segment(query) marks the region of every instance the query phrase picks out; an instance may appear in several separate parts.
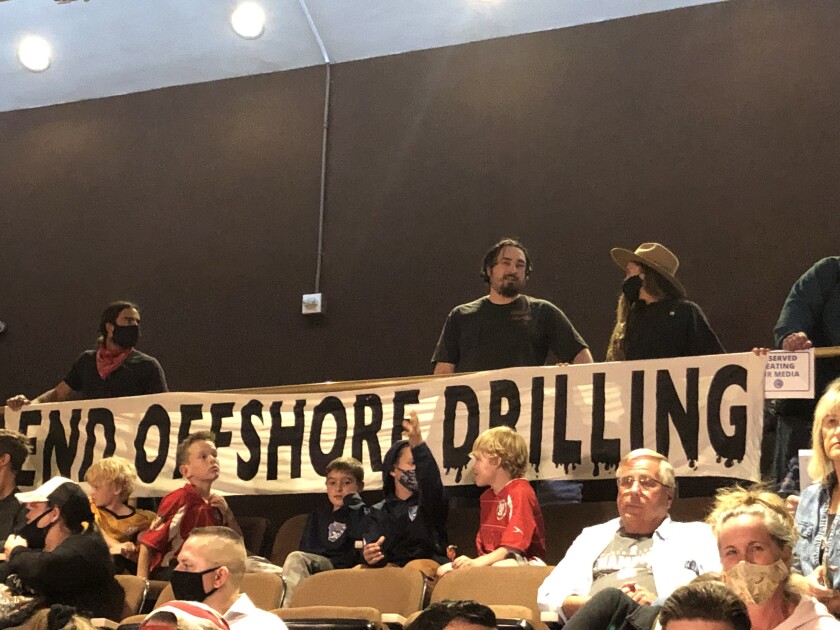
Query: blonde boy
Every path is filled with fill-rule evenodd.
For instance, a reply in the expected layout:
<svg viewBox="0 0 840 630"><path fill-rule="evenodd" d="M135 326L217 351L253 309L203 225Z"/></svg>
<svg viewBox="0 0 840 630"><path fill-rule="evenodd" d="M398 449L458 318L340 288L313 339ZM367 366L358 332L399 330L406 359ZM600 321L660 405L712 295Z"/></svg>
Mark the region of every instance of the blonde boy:
<svg viewBox="0 0 840 630"><path fill-rule="evenodd" d="M108 457L94 464L86 471L85 478L91 489L89 497L95 521L108 545L111 554L126 559L118 563L123 568L135 573L139 547L135 544L139 534L150 526L155 517L153 512L136 509L126 503L133 491L136 474L134 466L126 459L119 457Z"/></svg>
<svg viewBox="0 0 840 630"><path fill-rule="evenodd" d="M231 510L223 497L211 491L213 482L219 477L220 469L214 434L210 431L201 431L188 435L177 447L176 462L182 475L187 481L185 486L169 493L162 500L155 520L147 531L141 536L137 575L146 578L152 574L157 579L168 579L168 572L186 538L194 528L216 525L223 525L235 530L241 537L241 531Z"/></svg>
<svg viewBox="0 0 840 630"><path fill-rule="evenodd" d="M480 525L476 540L478 557L474 559L464 556L457 557L453 562L441 566L438 572L439 576L456 569L487 565L504 566L529 563L543 564L542 558L545 554L545 531L541 511L534 492L529 482L523 478L528 466L528 451L524 438L511 429L503 426L490 429L481 433L474 443L471 455L474 459L473 469L476 485L489 487L480 497L481 510Z"/></svg>
<svg viewBox="0 0 840 630"><path fill-rule="evenodd" d="M364 469L362 463L351 457L334 459L327 465L325 485L329 504L322 506L310 513L301 538L298 551L290 553L284 562L283 575L286 586L284 605L291 603L294 590L301 580L316 573L337 568L349 568L361 562L361 556L354 543L363 538L363 521L368 511L359 494L364 488Z"/></svg>

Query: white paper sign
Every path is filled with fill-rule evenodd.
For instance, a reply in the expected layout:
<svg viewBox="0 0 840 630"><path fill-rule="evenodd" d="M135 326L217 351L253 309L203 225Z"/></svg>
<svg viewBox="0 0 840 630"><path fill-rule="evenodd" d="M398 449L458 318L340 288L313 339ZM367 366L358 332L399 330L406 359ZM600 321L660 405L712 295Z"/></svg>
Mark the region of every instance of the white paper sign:
<svg viewBox="0 0 840 630"><path fill-rule="evenodd" d="M769 399L794 398L801 399L814 398L815 393L814 376L814 352L812 348L808 350L795 352L775 351L769 353L765 371L765 396Z"/></svg>

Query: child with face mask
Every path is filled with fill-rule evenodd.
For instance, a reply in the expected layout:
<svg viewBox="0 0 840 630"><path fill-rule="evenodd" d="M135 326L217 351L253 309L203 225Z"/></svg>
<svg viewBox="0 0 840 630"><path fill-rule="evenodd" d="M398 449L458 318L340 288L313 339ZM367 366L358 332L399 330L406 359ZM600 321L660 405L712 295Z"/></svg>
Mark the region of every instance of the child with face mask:
<svg viewBox="0 0 840 630"><path fill-rule="evenodd" d="M440 564L447 561L445 550L447 545L446 528L447 505L444 499L439 467L431 451L423 440L417 414L411 411L409 419L402 422L407 438L394 443L383 458L383 488L385 499L372 507L364 526L364 538L363 557L366 564L373 567L390 565L415 567L432 578Z"/></svg>

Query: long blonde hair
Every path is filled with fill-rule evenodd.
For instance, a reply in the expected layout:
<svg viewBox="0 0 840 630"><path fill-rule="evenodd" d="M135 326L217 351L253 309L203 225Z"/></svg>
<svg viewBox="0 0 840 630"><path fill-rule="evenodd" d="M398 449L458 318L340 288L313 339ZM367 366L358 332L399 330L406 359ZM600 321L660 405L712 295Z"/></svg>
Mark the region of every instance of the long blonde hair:
<svg viewBox="0 0 840 630"><path fill-rule="evenodd" d="M813 455L808 466L808 473L812 479L827 486L829 477L834 471L834 465L824 450L823 429L825 419L835 411L840 411L840 379L835 379L828 386L816 405L812 430L812 445Z"/></svg>

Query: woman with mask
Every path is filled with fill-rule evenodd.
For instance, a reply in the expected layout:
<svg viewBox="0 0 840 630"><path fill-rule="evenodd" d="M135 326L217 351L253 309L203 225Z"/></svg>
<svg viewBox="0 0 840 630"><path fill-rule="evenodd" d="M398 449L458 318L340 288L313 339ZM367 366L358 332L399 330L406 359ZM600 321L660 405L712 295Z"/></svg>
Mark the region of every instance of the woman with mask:
<svg viewBox="0 0 840 630"><path fill-rule="evenodd" d="M757 488L746 489L737 487L720 491L707 521L716 533L723 571L723 581L746 605L753 628L760 630L819 630L840 629L840 622L816 599L801 592L801 585L795 583L791 576L794 543L797 539L796 526L782 499L774 493Z"/></svg>
<svg viewBox="0 0 840 630"><path fill-rule="evenodd" d="M810 594L824 603L830 611L836 614L840 613L840 528L836 516L840 499L840 487L837 482L840 469L840 378L829 384L825 392L816 405L812 430L812 447L813 455L808 467L808 473L816 482L803 490L796 512L796 522L800 536L794 546L794 566L807 577Z"/></svg>
<svg viewBox="0 0 840 630"><path fill-rule="evenodd" d="M782 499L774 493L757 488L734 487L721 490L710 514L706 520L715 532L723 571L720 575L722 582L744 602L753 628L757 630L840 630L840 622L816 599L802 592L804 580L799 576L792 577L793 546L797 538L796 526ZM658 629L659 606L641 605L632 600L632 593L617 589L606 589L597 594L568 621L563 630L599 630L606 627L621 630ZM706 573L694 582L712 577Z"/></svg>
<svg viewBox="0 0 840 630"><path fill-rule="evenodd" d="M64 477L54 477L32 492L17 493L16 497L33 514L39 514L28 522L27 539L13 534L5 542L7 560L0 570L0 577L15 584L18 593L33 597L30 608L18 611L25 616L40 608L61 604L74 607L80 614L91 617L119 618L125 593L114 577L114 568L106 543L95 527L88 497L78 484ZM0 618L0 627L8 627L11 620ZM43 540L43 549L30 548L30 544L37 544Z"/></svg>
<svg viewBox="0 0 840 630"><path fill-rule="evenodd" d="M717 354L725 352L717 336L710 326L702 310L694 303L686 299L686 291L675 275L679 266L679 260L669 249L658 243L643 243L634 251L615 247L610 252L614 261L626 273L616 311L616 323L608 345L607 361L636 360Z"/></svg>

